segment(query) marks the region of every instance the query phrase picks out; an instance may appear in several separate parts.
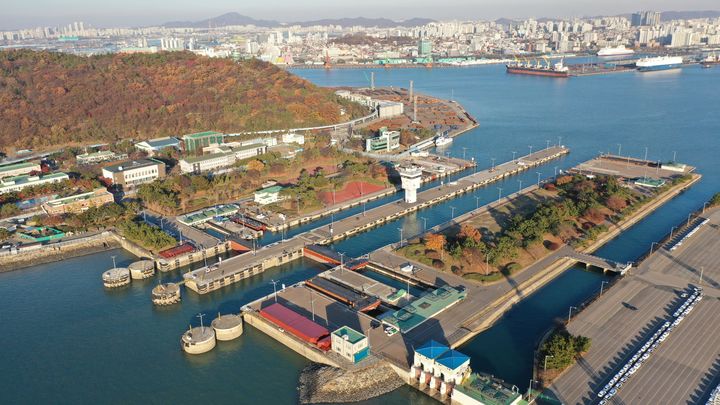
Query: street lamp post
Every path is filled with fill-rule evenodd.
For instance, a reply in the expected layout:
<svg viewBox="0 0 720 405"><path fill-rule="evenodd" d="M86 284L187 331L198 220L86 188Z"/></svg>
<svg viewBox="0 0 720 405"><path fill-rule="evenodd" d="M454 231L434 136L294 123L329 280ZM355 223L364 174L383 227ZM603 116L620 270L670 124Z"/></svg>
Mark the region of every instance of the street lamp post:
<svg viewBox="0 0 720 405"><path fill-rule="evenodd" d="M561 143L562 137L563 136L558 136L558 147L562 147L562 141Z"/></svg>
<svg viewBox="0 0 720 405"><path fill-rule="evenodd" d="M498 202L500 201L502 197L501 198L502 188L498 188Z"/></svg>
<svg viewBox="0 0 720 405"><path fill-rule="evenodd" d="M522 190L522 180L518 180L519 184L518 193Z"/></svg>
<svg viewBox="0 0 720 405"><path fill-rule="evenodd" d="M572 311L573 309L577 310L577 307L573 306L571 306L569 307L568 320L568 324L571 318Z"/></svg>
<svg viewBox="0 0 720 405"><path fill-rule="evenodd" d="M456 208L452 206L448 207L451 209L451 219L454 219L454 215L455 211Z"/></svg>
<svg viewBox="0 0 720 405"><path fill-rule="evenodd" d="M547 362L548 358L554 358L554 356L552 355L546 355L544 360L544 364L543 371L546 371L547 367Z"/></svg>
<svg viewBox="0 0 720 405"><path fill-rule="evenodd" d="M474 197L476 201L476 209L480 208L479 207L479 202L481 198L477 196Z"/></svg>
<svg viewBox="0 0 720 405"><path fill-rule="evenodd" d="M271 280L271 282L273 285L274 295L274 299L276 303L277 301L277 296L276 285L278 282L279 281Z"/></svg>
<svg viewBox="0 0 720 405"><path fill-rule="evenodd" d="M529 149L529 155L530 155L532 154L533 146L534 145L528 145Z"/></svg>
<svg viewBox="0 0 720 405"><path fill-rule="evenodd" d="M467 147L462 147L463 153L463 159L464 161L466 157L466 153Z"/></svg>
<svg viewBox="0 0 720 405"><path fill-rule="evenodd" d="M617 144L618 148L618 156L621 156L621 146L623 146L619 143Z"/></svg>
<svg viewBox="0 0 720 405"><path fill-rule="evenodd" d="M707 206L709 202L705 202L703 205L702 212L703 213L705 212L706 206Z"/></svg>
<svg viewBox="0 0 720 405"><path fill-rule="evenodd" d="M427 218L425 217L421 217L419 218L423 220L423 233L426 232L427 226Z"/></svg>
<svg viewBox="0 0 720 405"><path fill-rule="evenodd" d="M538 177L537 180L537 184L538 188L540 186L540 182L541 174L540 172L536 172Z"/></svg>
<svg viewBox="0 0 720 405"><path fill-rule="evenodd" d="M602 281L601 284L600 295L604 294L603 293L603 289L604 285L610 283L607 281Z"/></svg>
<svg viewBox="0 0 720 405"><path fill-rule="evenodd" d="M672 239L674 231L676 227L674 225L671 229L670 235L670 239Z"/></svg>
<svg viewBox="0 0 720 405"><path fill-rule="evenodd" d="M532 397L532 388L533 382L537 382L535 380L531 379L530 379L528 391L528 402L533 402L531 401Z"/></svg>
<svg viewBox="0 0 720 405"><path fill-rule="evenodd" d="M496 158L492 157L494 158L491 158L492 165L491 166L491 172L494 172L495 164L495 162Z"/></svg>
<svg viewBox="0 0 720 405"><path fill-rule="evenodd" d="M554 177L558 177L557 176L558 167L556 165L554 168Z"/></svg>
<svg viewBox="0 0 720 405"><path fill-rule="evenodd" d="M396 228L399 230L400 236L400 242L399 240L400 247L402 247L403 241L403 228Z"/></svg>
<svg viewBox="0 0 720 405"><path fill-rule="evenodd" d="M688 214L687 225L685 226L689 226L690 225L690 221L691 219L692 213L690 213Z"/></svg>
<svg viewBox="0 0 720 405"><path fill-rule="evenodd" d="M546 149L549 149L549 146L550 140L546 140Z"/></svg>
<svg viewBox="0 0 720 405"><path fill-rule="evenodd" d="M654 249L655 244L656 245L660 245L659 244L658 242L652 242L651 245L650 253L653 253Z"/></svg>
<svg viewBox="0 0 720 405"><path fill-rule="evenodd" d="M513 157L513 162L515 162L516 153L517 153L516 151L512 151Z"/></svg>

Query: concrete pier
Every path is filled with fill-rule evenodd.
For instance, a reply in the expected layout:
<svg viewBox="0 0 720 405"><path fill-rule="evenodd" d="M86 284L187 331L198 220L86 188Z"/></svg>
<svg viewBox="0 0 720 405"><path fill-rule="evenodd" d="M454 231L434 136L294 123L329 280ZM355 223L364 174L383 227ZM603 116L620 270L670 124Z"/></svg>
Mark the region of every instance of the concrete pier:
<svg viewBox="0 0 720 405"><path fill-rule="evenodd" d="M190 329L184 333L181 339L181 346L184 351L189 354L200 354L205 353L213 349L216 345L216 337L214 329L210 327L196 327Z"/></svg>
<svg viewBox="0 0 720 405"><path fill-rule="evenodd" d="M227 341L232 340L240 336L243 332L243 320L240 315L230 314L220 315L212 321L211 325L215 332L217 340L222 341Z"/></svg>
<svg viewBox="0 0 720 405"><path fill-rule="evenodd" d="M128 267L132 279L146 279L152 277L155 273L155 264L153 260L142 260L131 263Z"/></svg>
<svg viewBox="0 0 720 405"><path fill-rule="evenodd" d="M153 288L151 293L152 299L153 304L162 306L167 305L172 305L180 302L181 296L179 285L174 283L167 283L165 284L161 284Z"/></svg>
<svg viewBox="0 0 720 405"><path fill-rule="evenodd" d="M102 277L103 283L106 288L116 288L124 286L129 285L131 281L130 271L126 268L113 268L103 273Z"/></svg>

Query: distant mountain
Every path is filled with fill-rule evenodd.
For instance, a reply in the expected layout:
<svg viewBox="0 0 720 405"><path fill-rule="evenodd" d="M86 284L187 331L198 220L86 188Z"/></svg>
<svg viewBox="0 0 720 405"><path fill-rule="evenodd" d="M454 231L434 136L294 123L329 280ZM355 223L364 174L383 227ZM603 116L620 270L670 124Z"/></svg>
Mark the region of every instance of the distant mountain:
<svg viewBox="0 0 720 405"><path fill-rule="evenodd" d="M235 12L231 12L216 17L198 21L180 21L168 22L161 25L170 28L196 28L221 27L239 25L253 25L261 27L274 27L282 24L278 22L269 20L258 20Z"/></svg>
<svg viewBox="0 0 720 405"><path fill-rule="evenodd" d="M711 18L715 18L720 17L720 11L716 10L704 10L700 11L666 11L661 13L661 20L666 21L680 19L690 19Z"/></svg>
<svg viewBox="0 0 720 405"><path fill-rule="evenodd" d="M199 21L177 21L164 23L162 26L170 28L196 28L221 27L237 25L254 25L260 27L276 27L284 25L298 25L302 26L325 25L357 26L386 28L399 27L410 27L421 26L435 21L435 20L424 18L414 18L398 22L384 18L371 18L359 17L355 18L323 19L311 21L305 21L285 23L271 20L258 20L235 12L231 12L212 18Z"/></svg>
<svg viewBox="0 0 720 405"><path fill-rule="evenodd" d="M292 23L290 25L312 26L315 25L339 25L344 27L353 26L386 28L399 27L411 27L422 26L432 22L435 22L436 20L425 18L414 18L402 21L395 21L384 18L373 18L358 17L354 18L325 19Z"/></svg>

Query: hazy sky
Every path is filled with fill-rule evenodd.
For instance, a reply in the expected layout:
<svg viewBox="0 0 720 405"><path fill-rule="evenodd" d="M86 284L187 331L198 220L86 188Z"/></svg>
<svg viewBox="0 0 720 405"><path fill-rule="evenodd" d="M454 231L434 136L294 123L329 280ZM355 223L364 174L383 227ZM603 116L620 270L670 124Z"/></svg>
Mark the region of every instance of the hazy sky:
<svg viewBox="0 0 720 405"><path fill-rule="evenodd" d="M438 19L495 19L501 17L547 17L609 15L627 13L643 9L666 11L671 10L710 10L720 8L718 0L562 0L362 0L239 0L7 0L0 10L0 29L10 29L65 24L75 21L83 21L99 27L152 25L174 20L200 20L232 11L258 18L288 21L357 16L403 19L415 17L426 17Z"/></svg>

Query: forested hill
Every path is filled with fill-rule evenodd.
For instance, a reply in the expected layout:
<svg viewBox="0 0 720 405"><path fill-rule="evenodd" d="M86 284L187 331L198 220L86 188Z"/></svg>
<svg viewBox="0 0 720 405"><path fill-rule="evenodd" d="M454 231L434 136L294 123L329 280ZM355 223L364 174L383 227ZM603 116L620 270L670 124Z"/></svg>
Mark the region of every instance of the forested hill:
<svg viewBox="0 0 720 405"><path fill-rule="evenodd" d="M335 123L361 113L361 108L337 99L332 90L321 88L270 64L254 60L237 62L227 59L211 59L184 52L149 54L118 54L84 57L60 53L15 50L0 52L0 148L41 148L54 146L88 144L129 138L142 139L212 130L225 132L311 126ZM341 105L350 113L341 117Z"/></svg>

